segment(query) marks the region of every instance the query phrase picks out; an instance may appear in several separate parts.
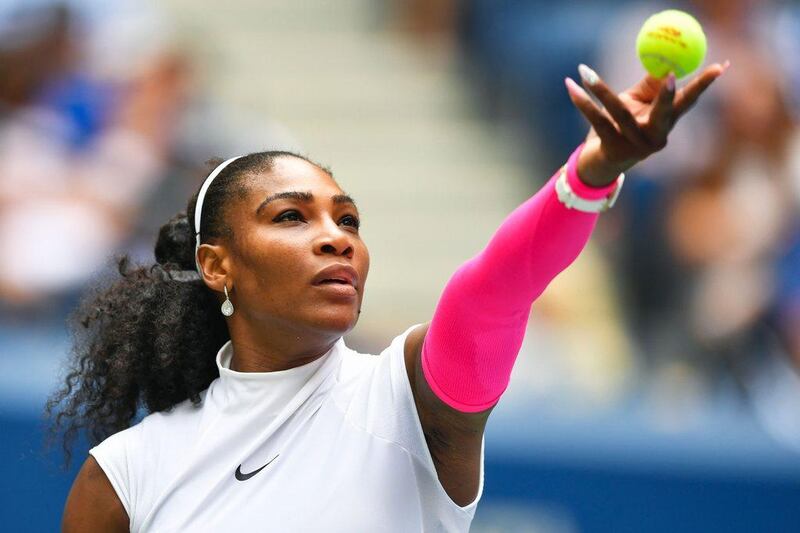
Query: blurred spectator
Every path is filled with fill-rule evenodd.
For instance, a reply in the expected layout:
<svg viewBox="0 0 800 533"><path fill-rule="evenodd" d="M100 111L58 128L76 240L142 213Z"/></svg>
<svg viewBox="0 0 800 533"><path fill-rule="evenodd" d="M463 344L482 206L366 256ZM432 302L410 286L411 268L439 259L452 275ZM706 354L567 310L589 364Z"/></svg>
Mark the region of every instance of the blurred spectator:
<svg viewBox="0 0 800 533"><path fill-rule="evenodd" d="M398 19L401 27L414 34L416 38L425 41L436 41L437 46L443 46L442 40L449 40L453 35L455 31L457 4L456 0L395 0L395 9L399 11L398 16L392 17Z"/></svg>
<svg viewBox="0 0 800 533"><path fill-rule="evenodd" d="M469 0L461 4L460 37L471 79L470 87L483 98L488 114L509 123L527 138L528 153L544 174L558 167L585 135L585 121L572 106L562 82L566 76L576 77L579 63L593 64L597 54L596 46L600 29L618 12L627 8L628 1L582 1L554 3L541 0Z"/></svg>
<svg viewBox="0 0 800 533"><path fill-rule="evenodd" d="M23 5L6 13L5 33L0 35L0 72L9 73L0 84L0 97L4 110L0 131L0 250L5 259L0 274L0 299L7 306L42 310L74 294L128 235L143 204L163 178L174 139L173 129L185 100L188 78L184 62L164 49L140 62L131 55L127 73L115 72L115 76L102 76L87 63L88 51L78 25L78 13L65 3L30 7Z"/></svg>
<svg viewBox="0 0 800 533"><path fill-rule="evenodd" d="M136 258L150 258L152 235L161 223L183 207L202 176L204 161L216 155L272 148L297 148L297 143L277 124L253 126L239 121L196 89L189 60L174 47L168 24L151 2L123 0L73 0L66 2L38 0L32 3L17 1L0 3L0 229L0 252L6 258L0 270L0 309L8 319L25 311L41 316L48 313L61 317L74 303L86 281L106 267L110 254L123 251L132 252Z"/></svg>
<svg viewBox="0 0 800 533"><path fill-rule="evenodd" d="M800 275L800 262L795 249L798 237L800 164L800 130L797 123L797 65L782 60L797 49L798 14L796 5L774 2L696 0L685 7L702 21L709 41L709 60L730 59L733 65L724 80L673 133L670 149L639 166L624 203L627 238L621 240L623 277L629 281L629 313L644 354L657 369L683 361L704 372L708 387L735 390L753 399L767 390L782 390L781 399L800 398L800 388L789 394L785 393L798 385L796 359L793 373L789 357L796 350L796 332L800 327L790 281ZM637 28L658 6L644 5L628 11L611 27L604 45L600 70L615 87L627 86L642 74L632 55ZM794 402L777 407L774 396L770 402L775 416L797 411ZM796 441L800 444L800 418L791 415ZM765 388L765 379L774 385Z"/></svg>

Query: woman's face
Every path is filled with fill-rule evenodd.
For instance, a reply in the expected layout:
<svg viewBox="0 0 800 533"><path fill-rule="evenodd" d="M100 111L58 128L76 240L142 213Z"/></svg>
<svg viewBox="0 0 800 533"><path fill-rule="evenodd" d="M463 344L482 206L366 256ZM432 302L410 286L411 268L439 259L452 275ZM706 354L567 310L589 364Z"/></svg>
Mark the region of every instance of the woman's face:
<svg viewBox="0 0 800 533"><path fill-rule="evenodd" d="M234 287L232 298L238 316L254 324L267 322L292 330L312 330L316 332L342 335L354 327L358 319L369 267L369 255L358 229L360 218L357 209L328 173L304 160L292 157L278 158L271 172L258 175L248 180L248 191L244 198L234 202L227 216L234 235L230 248L230 284ZM319 277L330 278L354 277L351 285L335 281L317 283ZM320 275L321 271L338 265L346 268Z"/></svg>

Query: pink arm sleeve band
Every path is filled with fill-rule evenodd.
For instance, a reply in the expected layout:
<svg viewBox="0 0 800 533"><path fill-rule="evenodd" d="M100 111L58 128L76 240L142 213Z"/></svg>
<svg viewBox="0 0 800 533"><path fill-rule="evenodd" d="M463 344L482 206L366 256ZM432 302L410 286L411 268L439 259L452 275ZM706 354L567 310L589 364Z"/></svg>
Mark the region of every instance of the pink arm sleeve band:
<svg viewBox="0 0 800 533"><path fill-rule="evenodd" d="M493 407L507 387L511 371L523 339L532 303L544 290L554 277L574 261L585 245L595 225L598 215L566 208L558 199L554 186L558 172L540 191L517 208L504 220L483 251L460 266L448 282L439 300L422 348L422 367L427 382L438 398L455 409L464 412L478 412ZM567 181L577 196L592 200L607 197L616 187L616 181L608 186L596 188L583 183L577 175L577 160L582 148L581 144L570 157L567 166Z"/></svg>

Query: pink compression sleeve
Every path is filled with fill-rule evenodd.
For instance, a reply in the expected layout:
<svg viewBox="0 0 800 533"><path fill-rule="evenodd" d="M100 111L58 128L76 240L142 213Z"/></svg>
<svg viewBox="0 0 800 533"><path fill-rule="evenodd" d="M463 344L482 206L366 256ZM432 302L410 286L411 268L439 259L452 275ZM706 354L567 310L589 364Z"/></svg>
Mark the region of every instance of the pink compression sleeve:
<svg viewBox="0 0 800 533"><path fill-rule="evenodd" d="M448 282L439 300L422 348L422 367L427 382L436 395L448 405L462 412L479 412L493 406L507 387L513 365L523 340L531 305L555 276L569 265L579 255L594 228L598 215L566 208L558 199L555 189L556 173L540 191L517 208L505 219L483 251L460 266ZM582 183L577 173L577 160L582 148L581 144L570 157L567 166L567 181L577 196L592 200L607 197L614 189L616 182L600 189Z"/></svg>

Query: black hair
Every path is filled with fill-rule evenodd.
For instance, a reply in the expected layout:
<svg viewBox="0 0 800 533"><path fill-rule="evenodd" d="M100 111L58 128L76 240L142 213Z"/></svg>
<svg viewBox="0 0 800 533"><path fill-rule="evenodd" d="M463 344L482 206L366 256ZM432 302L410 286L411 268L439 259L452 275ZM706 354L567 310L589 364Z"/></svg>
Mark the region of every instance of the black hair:
<svg viewBox="0 0 800 533"><path fill-rule="evenodd" d="M61 436L66 465L70 463L72 443L79 432L85 431L92 445L131 425L139 413L166 411L187 399L196 405L201 401L200 395L218 375L215 356L221 346L230 338L226 323L220 311L218 297L195 272L194 210L197 197L196 192L189 201L186 212L179 212L160 228L155 248L155 264L134 266L127 255L116 260L119 277L89 290L69 319L73 342L64 383L47 401L44 414L51 419L50 442ZM330 173L328 169L298 154L284 151L266 151L247 155L232 162L214 179L204 198L201 217L201 243L218 238L233 238L233 233L226 221L226 208L232 200L248 193L247 180L257 174L271 172L278 158L295 156Z"/></svg>

